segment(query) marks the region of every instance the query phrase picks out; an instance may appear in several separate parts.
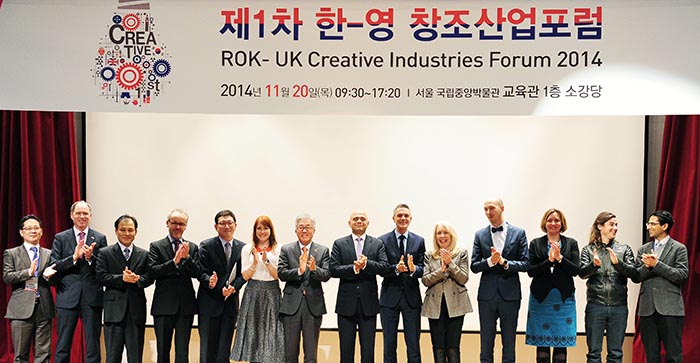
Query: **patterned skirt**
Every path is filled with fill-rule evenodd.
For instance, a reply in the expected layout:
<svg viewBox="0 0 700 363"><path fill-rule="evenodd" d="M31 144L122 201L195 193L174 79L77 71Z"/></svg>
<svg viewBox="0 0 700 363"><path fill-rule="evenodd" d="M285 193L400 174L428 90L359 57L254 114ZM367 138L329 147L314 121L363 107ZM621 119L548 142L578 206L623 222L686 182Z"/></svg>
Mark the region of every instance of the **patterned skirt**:
<svg viewBox="0 0 700 363"><path fill-rule="evenodd" d="M576 307L574 295L562 302L561 295L558 289L552 289L544 301L540 304L531 294L529 301L526 334L526 344L532 346L555 347L572 347L576 345Z"/></svg>
<svg viewBox="0 0 700 363"><path fill-rule="evenodd" d="M279 316L281 293L278 281L265 281L249 280L246 285L241 302L234 342L230 359L238 361L269 363L279 363L285 361L284 339L283 326Z"/></svg>

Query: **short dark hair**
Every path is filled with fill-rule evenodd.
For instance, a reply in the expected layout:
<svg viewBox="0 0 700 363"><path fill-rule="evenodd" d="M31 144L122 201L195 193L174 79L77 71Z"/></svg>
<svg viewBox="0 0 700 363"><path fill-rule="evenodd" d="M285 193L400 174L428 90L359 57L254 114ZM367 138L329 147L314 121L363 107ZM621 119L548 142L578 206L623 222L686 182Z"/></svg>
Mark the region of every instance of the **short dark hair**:
<svg viewBox="0 0 700 363"><path fill-rule="evenodd" d="M658 210L656 211L651 213L649 217L654 216L658 217L659 223L662 227L664 224L668 224L668 228L666 230L667 234L669 232L674 224L674 220L672 214L669 212L665 210Z"/></svg>
<svg viewBox="0 0 700 363"><path fill-rule="evenodd" d="M234 223L238 222L236 220L235 214L230 210L226 209L220 211L216 214L214 219L215 223L216 224L217 224L220 218L226 216L231 216L233 219Z"/></svg>
<svg viewBox="0 0 700 363"><path fill-rule="evenodd" d="M24 227L24 223L28 220L32 219L37 221L39 224L41 228L43 228L43 224L41 220L36 215L32 214L30 214L23 216L19 221L18 225L18 229L23 229Z"/></svg>
<svg viewBox="0 0 700 363"><path fill-rule="evenodd" d="M128 214L123 214L116 219L114 223L115 230L118 229L119 224L124 220L127 219L131 219L134 224L134 227L137 231L138 227L138 222L136 218Z"/></svg>

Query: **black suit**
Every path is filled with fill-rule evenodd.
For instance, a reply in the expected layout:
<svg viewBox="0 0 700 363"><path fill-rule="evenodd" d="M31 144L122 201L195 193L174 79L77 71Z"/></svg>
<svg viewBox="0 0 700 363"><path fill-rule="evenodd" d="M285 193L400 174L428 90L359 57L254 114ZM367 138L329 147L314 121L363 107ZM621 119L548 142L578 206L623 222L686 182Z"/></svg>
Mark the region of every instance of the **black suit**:
<svg viewBox="0 0 700 363"><path fill-rule="evenodd" d="M100 363L100 341L103 298L103 288L97 281L95 273L96 262L99 257L100 249L107 246L106 237L101 233L89 228L85 240L86 247L96 242L90 262L83 258L73 263L73 254L78 243L73 227L55 235L53 243L51 256L56 263L57 276L59 280L56 292L56 302L58 326L58 339L56 345L55 363L69 363L74 333L79 316L81 316L85 333L86 349L86 363Z"/></svg>
<svg viewBox="0 0 700 363"><path fill-rule="evenodd" d="M200 350L200 363L228 363L231 350L231 346L238 314L239 302L239 292L245 282L241 273L240 253L244 243L236 239L232 241L230 258L227 262L221 239L217 236L200 242L199 259L201 271L200 282L198 291ZM237 290L225 300L221 290L227 285L234 264L236 269L235 278L231 285ZM216 271L218 280L214 288L209 289L209 280Z"/></svg>
<svg viewBox="0 0 700 363"><path fill-rule="evenodd" d="M190 241L182 241L189 244L189 257L176 265L173 259L175 255L174 248L168 237L150 243L148 273L150 278L155 280L156 285L150 314L154 316L154 327L157 343L157 363L170 363L170 353L173 331L175 331L175 363L187 363L191 330L194 316L197 312L197 306L192 278L200 278L198 246Z"/></svg>
<svg viewBox="0 0 700 363"><path fill-rule="evenodd" d="M397 337L400 312L403 316L404 336L407 348L408 362L421 362L420 347L420 328L422 299L418 281L422 278L425 257L425 243L423 238L411 232L406 232L407 238L404 242L405 251L400 251L395 230L378 237L384 244L390 269L384 275L380 298L380 313L384 342L384 363L397 363ZM404 255L404 263L408 266L408 255L412 255L416 269L414 273L406 272L396 274L396 267L402 255Z"/></svg>
<svg viewBox="0 0 700 363"><path fill-rule="evenodd" d="M146 274L148 263L148 251L132 244L129 261L126 261L121 244L116 243L101 250L96 266L97 280L106 288L104 296L104 316L107 363L118 363L122 361L122 356L125 345L127 352L127 362L132 363L142 363L146 317L146 297L143 289L153 283ZM123 280L123 272L126 267L140 277L138 283L128 283Z"/></svg>
<svg viewBox="0 0 700 363"><path fill-rule="evenodd" d="M356 331L359 330L359 335L361 355L361 362L369 363L374 361L374 350L376 330L376 316L379 312L378 290L376 276L384 273L390 268L388 264L384 245L381 240L367 235L365 237L362 254L368 257L366 267L355 274L353 261L357 260L355 244L352 235L335 240L333 246L330 265L331 276L340 279L336 303L335 311L338 316L338 327L341 350L341 363L354 363L354 356Z"/></svg>

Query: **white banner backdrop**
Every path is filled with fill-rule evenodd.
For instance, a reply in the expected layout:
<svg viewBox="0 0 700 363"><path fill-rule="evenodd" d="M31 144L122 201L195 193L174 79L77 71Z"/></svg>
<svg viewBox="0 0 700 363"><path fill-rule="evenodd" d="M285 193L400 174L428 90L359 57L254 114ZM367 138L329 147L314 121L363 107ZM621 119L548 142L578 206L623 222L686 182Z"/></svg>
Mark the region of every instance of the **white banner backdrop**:
<svg viewBox="0 0 700 363"><path fill-rule="evenodd" d="M700 49L696 37L700 32L700 4L696 1L537 1L359 1L292 1L154 0L150 1L4 0L0 9L0 109L24 109L93 111L184 112L192 113L361 114L626 115L700 113Z"/></svg>

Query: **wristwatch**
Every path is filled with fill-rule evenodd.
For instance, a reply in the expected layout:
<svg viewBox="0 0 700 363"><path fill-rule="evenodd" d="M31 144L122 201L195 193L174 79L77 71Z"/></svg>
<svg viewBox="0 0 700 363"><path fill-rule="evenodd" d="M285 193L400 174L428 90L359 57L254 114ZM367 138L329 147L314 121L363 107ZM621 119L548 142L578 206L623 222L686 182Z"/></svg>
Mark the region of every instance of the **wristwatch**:
<svg viewBox="0 0 700 363"><path fill-rule="evenodd" d="M270 261L268 258L264 263L267 265L271 264L270 263Z"/></svg>

